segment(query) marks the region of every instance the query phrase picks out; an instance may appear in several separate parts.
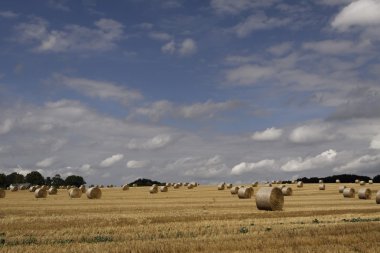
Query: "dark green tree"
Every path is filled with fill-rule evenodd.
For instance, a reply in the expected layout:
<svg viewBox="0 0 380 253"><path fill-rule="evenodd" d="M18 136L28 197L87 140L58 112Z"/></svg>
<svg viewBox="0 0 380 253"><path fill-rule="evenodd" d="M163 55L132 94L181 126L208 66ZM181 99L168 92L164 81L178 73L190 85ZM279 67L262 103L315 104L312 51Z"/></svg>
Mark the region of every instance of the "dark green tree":
<svg viewBox="0 0 380 253"><path fill-rule="evenodd" d="M46 177L45 181L45 185L46 185L50 186L52 183L52 181L50 177Z"/></svg>
<svg viewBox="0 0 380 253"><path fill-rule="evenodd" d="M59 186L65 185L65 181L63 180L59 174L57 174L52 178L52 183L50 184L56 187L60 187Z"/></svg>
<svg viewBox="0 0 380 253"><path fill-rule="evenodd" d="M378 175L374 177L373 180L374 183L380 183L380 175Z"/></svg>
<svg viewBox="0 0 380 253"><path fill-rule="evenodd" d="M86 183L83 178L84 177L73 175L69 176L65 179L65 184L68 185L73 185L78 187L84 184L86 184Z"/></svg>
<svg viewBox="0 0 380 253"><path fill-rule="evenodd" d="M29 173L25 176L25 181L33 185L44 185L45 183L44 177L37 171L33 171Z"/></svg>
<svg viewBox="0 0 380 253"><path fill-rule="evenodd" d="M6 175L1 173L0 176L0 188L5 188L6 186L6 184L7 180Z"/></svg>
<svg viewBox="0 0 380 253"><path fill-rule="evenodd" d="M24 176L21 174L16 173L18 172L14 172L6 176L6 185L9 186L11 184L17 184L26 182L24 180Z"/></svg>

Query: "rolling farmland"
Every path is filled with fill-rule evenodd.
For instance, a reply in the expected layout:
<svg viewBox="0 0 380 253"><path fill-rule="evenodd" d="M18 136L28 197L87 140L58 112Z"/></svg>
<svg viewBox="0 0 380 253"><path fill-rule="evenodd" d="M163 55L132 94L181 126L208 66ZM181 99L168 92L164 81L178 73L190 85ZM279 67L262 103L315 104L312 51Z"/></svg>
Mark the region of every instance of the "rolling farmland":
<svg viewBox="0 0 380 253"><path fill-rule="evenodd" d="M304 184L303 188L298 188L292 184L293 196L285 196L284 211L261 211L257 209L254 196L250 199L240 199L236 196L231 195L229 189L217 191L217 186L199 186L193 189L169 187L168 192L160 192L156 194L149 194L149 187L131 187L127 192L119 188L102 188L102 198L93 200L87 198L84 193L79 199L70 199L67 190L61 188L56 195L50 195L45 199L37 199L28 191L6 192L6 197L0 200L0 252L104 252L280 252L379 252L380 244L380 207L375 200L376 191L380 189L380 184L367 185L372 191L372 198L368 200L359 200L356 193L355 198L344 198L338 191L339 184L326 184L326 190L319 190L318 184ZM355 188L356 192L363 187L357 184L344 184L349 187ZM254 188L254 195L261 186Z"/></svg>

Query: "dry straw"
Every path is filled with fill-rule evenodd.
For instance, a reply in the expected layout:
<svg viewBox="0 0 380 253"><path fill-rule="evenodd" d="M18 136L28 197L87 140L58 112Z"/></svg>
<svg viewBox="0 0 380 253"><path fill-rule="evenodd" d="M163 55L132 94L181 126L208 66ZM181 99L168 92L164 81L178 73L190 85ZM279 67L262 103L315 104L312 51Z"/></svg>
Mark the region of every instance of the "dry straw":
<svg viewBox="0 0 380 253"><path fill-rule="evenodd" d="M300 180L297 184L298 189L299 188L302 188L303 186L303 182L301 181Z"/></svg>
<svg viewBox="0 0 380 253"><path fill-rule="evenodd" d="M360 185L363 186L365 186L366 182L364 181L360 181Z"/></svg>
<svg viewBox="0 0 380 253"><path fill-rule="evenodd" d="M346 187L347 186L342 185L344 186L339 186L339 193L343 193L343 192Z"/></svg>
<svg viewBox="0 0 380 253"><path fill-rule="evenodd" d="M281 189L283 195L285 196L289 196L293 195L293 191L291 187L288 187L286 186Z"/></svg>
<svg viewBox="0 0 380 253"><path fill-rule="evenodd" d="M168 187L171 187L173 185L170 183L166 183L167 188Z"/></svg>
<svg viewBox="0 0 380 253"><path fill-rule="evenodd" d="M340 183L340 180L338 179L337 178L336 183Z"/></svg>
<svg viewBox="0 0 380 253"><path fill-rule="evenodd" d="M360 182L357 178L355 181L356 185L357 184Z"/></svg>
<svg viewBox="0 0 380 253"><path fill-rule="evenodd" d="M253 188L251 187L243 187L238 189L238 195L239 199L250 199L252 196L254 192Z"/></svg>
<svg viewBox="0 0 380 253"><path fill-rule="evenodd" d="M259 210L278 211L282 210L284 202L284 198L283 194L281 190L275 187L264 187L259 189L259 190L256 194L256 205Z"/></svg>
<svg viewBox="0 0 380 253"><path fill-rule="evenodd" d="M218 186L218 190L224 190L225 188L225 183L223 182L224 183L220 183Z"/></svg>
<svg viewBox="0 0 380 253"><path fill-rule="evenodd" d="M14 185L10 185L9 189L10 187L10 191L14 192L18 191L18 187Z"/></svg>
<svg viewBox="0 0 380 253"><path fill-rule="evenodd" d="M373 180L369 180L368 182L369 184L373 184Z"/></svg>
<svg viewBox="0 0 380 253"><path fill-rule="evenodd" d="M325 183L324 185L323 183L319 185L319 190L325 190Z"/></svg>
<svg viewBox="0 0 380 253"><path fill-rule="evenodd" d="M232 195L236 195L238 193L239 187L237 186L233 186L230 191Z"/></svg>
<svg viewBox="0 0 380 253"><path fill-rule="evenodd" d="M40 188L38 189L34 192L35 198L46 198L47 196L47 190L43 189L44 188Z"/></svg>
<svg viewBox="0 0 380 253"><path fill-rule="evenodd" d="M80 198L82 194L82 191L78 188L74 187L76 188L73 188L69 189L68 194L69 192L69 197L72 198Z"/></svg>
<svg viewBox="0 0 380 253"><path fill-rule="evenodd" d="M49 188L48 193L50 195L56 195L58 191L57 188L52 186L52 187Z"/></svg>
<svg viewBox="0 0 380 253"><path fill-rule="evenodd" d="M257 181L252 183L252 187L257 187L258 186L258 182Z"/></svg>
<svg viewBox="0 0 380 253"><path fill-rule="evenodd" d="M137 187L138 186L135 182L135 184L133 184L133 187Z"/></svg>
<svg viewBox="0 0 380 253"><path fill-rule="evenodd" d="M323 180L319 180L319 184L323 184L324 183Z"/></svg>
<svg viewBox="0 0 380 253"><path fill-rule="evenodd" d="M35 191L37 188L37 186L32 186L29 188L29 192L35 192Z"/></svg>
<svg viewBox="0 0 380 253"><path fill-rule="evenodd" d="M129 190L129 188L128 184L126 184L122 186L122 190L124 191Z"/></svg>
<svg viewBox="0 0 380 253"><path fill-rule="evenodd" d="M380 190L378 190L376 196L376 203L379 204L380 204Z"/></svg>
<svg viewBox="0 0 380 253"><path fill-rule="evenodd" d="M168 192L168 187L166 186L161 186L160 188L160 192Z"/></svg>
<svg viewBox="0 0 380 253"><path fill-rule="evenodd" d="M354 198L355 196L355 189L351 188L345 188L343 191L343 196L346 198Z"/></svg>
<svg viewBox="0 0 380 253"><path fill-rule="evenodd" d="M195 186L195 185L191 183L187 185L188 190L189 189L193 189Z"/></svg>
<svg viewBox="0 0 380 253"><path fill-rule="evenodd" d="M370 189L368 188L361 188L360 190L359 188L358 194L358 198L361 199L371 199L372 193Z"/></svg>
<svg viewBox="0 0 380 253"><path fill-rule="evenodd" d="M158 192L158 186L155 184L150 187L149 192L152 194L154 194Z"/></svg>
<svg viewBox="0 0 380 253"><path fill-rule="evenodd" d="M101 189L97 187L94 187L87 189L86 194L88 199L100 199L102 195Z"/></svg>
<svg viewBox="0 0 380 253"><path fill-rule="evenodd" d="M175 189L176 189L180 188L180 184L176 183L173 185L174 190Z"/></svg>
<svg viewBox="0 0 380 253"><path fill-rule="evenodd" d="M78 188L83 192L81 193L86 193L86 189L85 185L82 185Z"/></svg>
<svg viewBox="0 0 380 253"><path fill-rule="evenodd" d="M0 198L5 198L6 192L5 190L1 189L0 190Z"/></svg>
<svg viewBox="0 0 380 253"><path fill-rule="evenodd" d="M228 183L226 186L227 189L231 189L233 187L232 183Z"/></svg>

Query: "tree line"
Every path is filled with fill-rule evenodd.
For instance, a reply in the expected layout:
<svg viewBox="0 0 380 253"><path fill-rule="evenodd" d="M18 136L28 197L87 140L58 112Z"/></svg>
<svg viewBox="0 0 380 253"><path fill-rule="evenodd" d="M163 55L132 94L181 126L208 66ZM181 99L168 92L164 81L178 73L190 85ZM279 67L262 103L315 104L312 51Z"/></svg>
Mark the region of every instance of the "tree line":
<svg viewBox="0 0 380 253"><path fill-rule="evenodd" d="M38 171L33 171L25 175L14 172L7 175L0 173L0 188L8 187L12 184L19 184L28 183L32 185L40 185L57 186L55 187L70 185L74 185L78 187L86 183L83 178L83 177L75 175L71 175L63 179L58 173L53 177L48 177L44 178Z"/></svg>
<svg viewBox="0 0 380 253"><path fill-rule="evenodd" d="M324 183L334 183L337 181L335 180L340 180L341 183L354 183L355 181L356 180L368 182L371 178L367 176L363 176L351 174L343 174L339 175L335 175L326 177L314 177L308 178L306 177L300 178L296 181L301 181L305 183L317 183L320 181L318 180L323 180ZM377 175L372 179L374 183L380 183L380 175Z"/></svg>

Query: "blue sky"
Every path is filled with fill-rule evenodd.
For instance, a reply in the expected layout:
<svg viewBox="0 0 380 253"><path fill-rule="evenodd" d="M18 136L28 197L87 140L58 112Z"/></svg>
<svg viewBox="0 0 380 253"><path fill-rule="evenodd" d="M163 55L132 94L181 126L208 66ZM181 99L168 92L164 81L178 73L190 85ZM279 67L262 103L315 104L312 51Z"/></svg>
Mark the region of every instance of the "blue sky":
<svg viewBox="0 0 380 253"><path fill-rule="evenodd" d="M379 80L380 2L375 0L319 0L297 1L275 0L218 0L196 1L174 0L133 0L112 2L91 0L81 1L59 0L25 2L16 0L0 2L0 167L3 172L39 170L48 177L57 173L64 175L83 174L92 183L124 183L143 176L164 181L237 182L294 178L300 176L323 176L340 173L360 173L372 176L380 173L380 87Z"/></svg>

